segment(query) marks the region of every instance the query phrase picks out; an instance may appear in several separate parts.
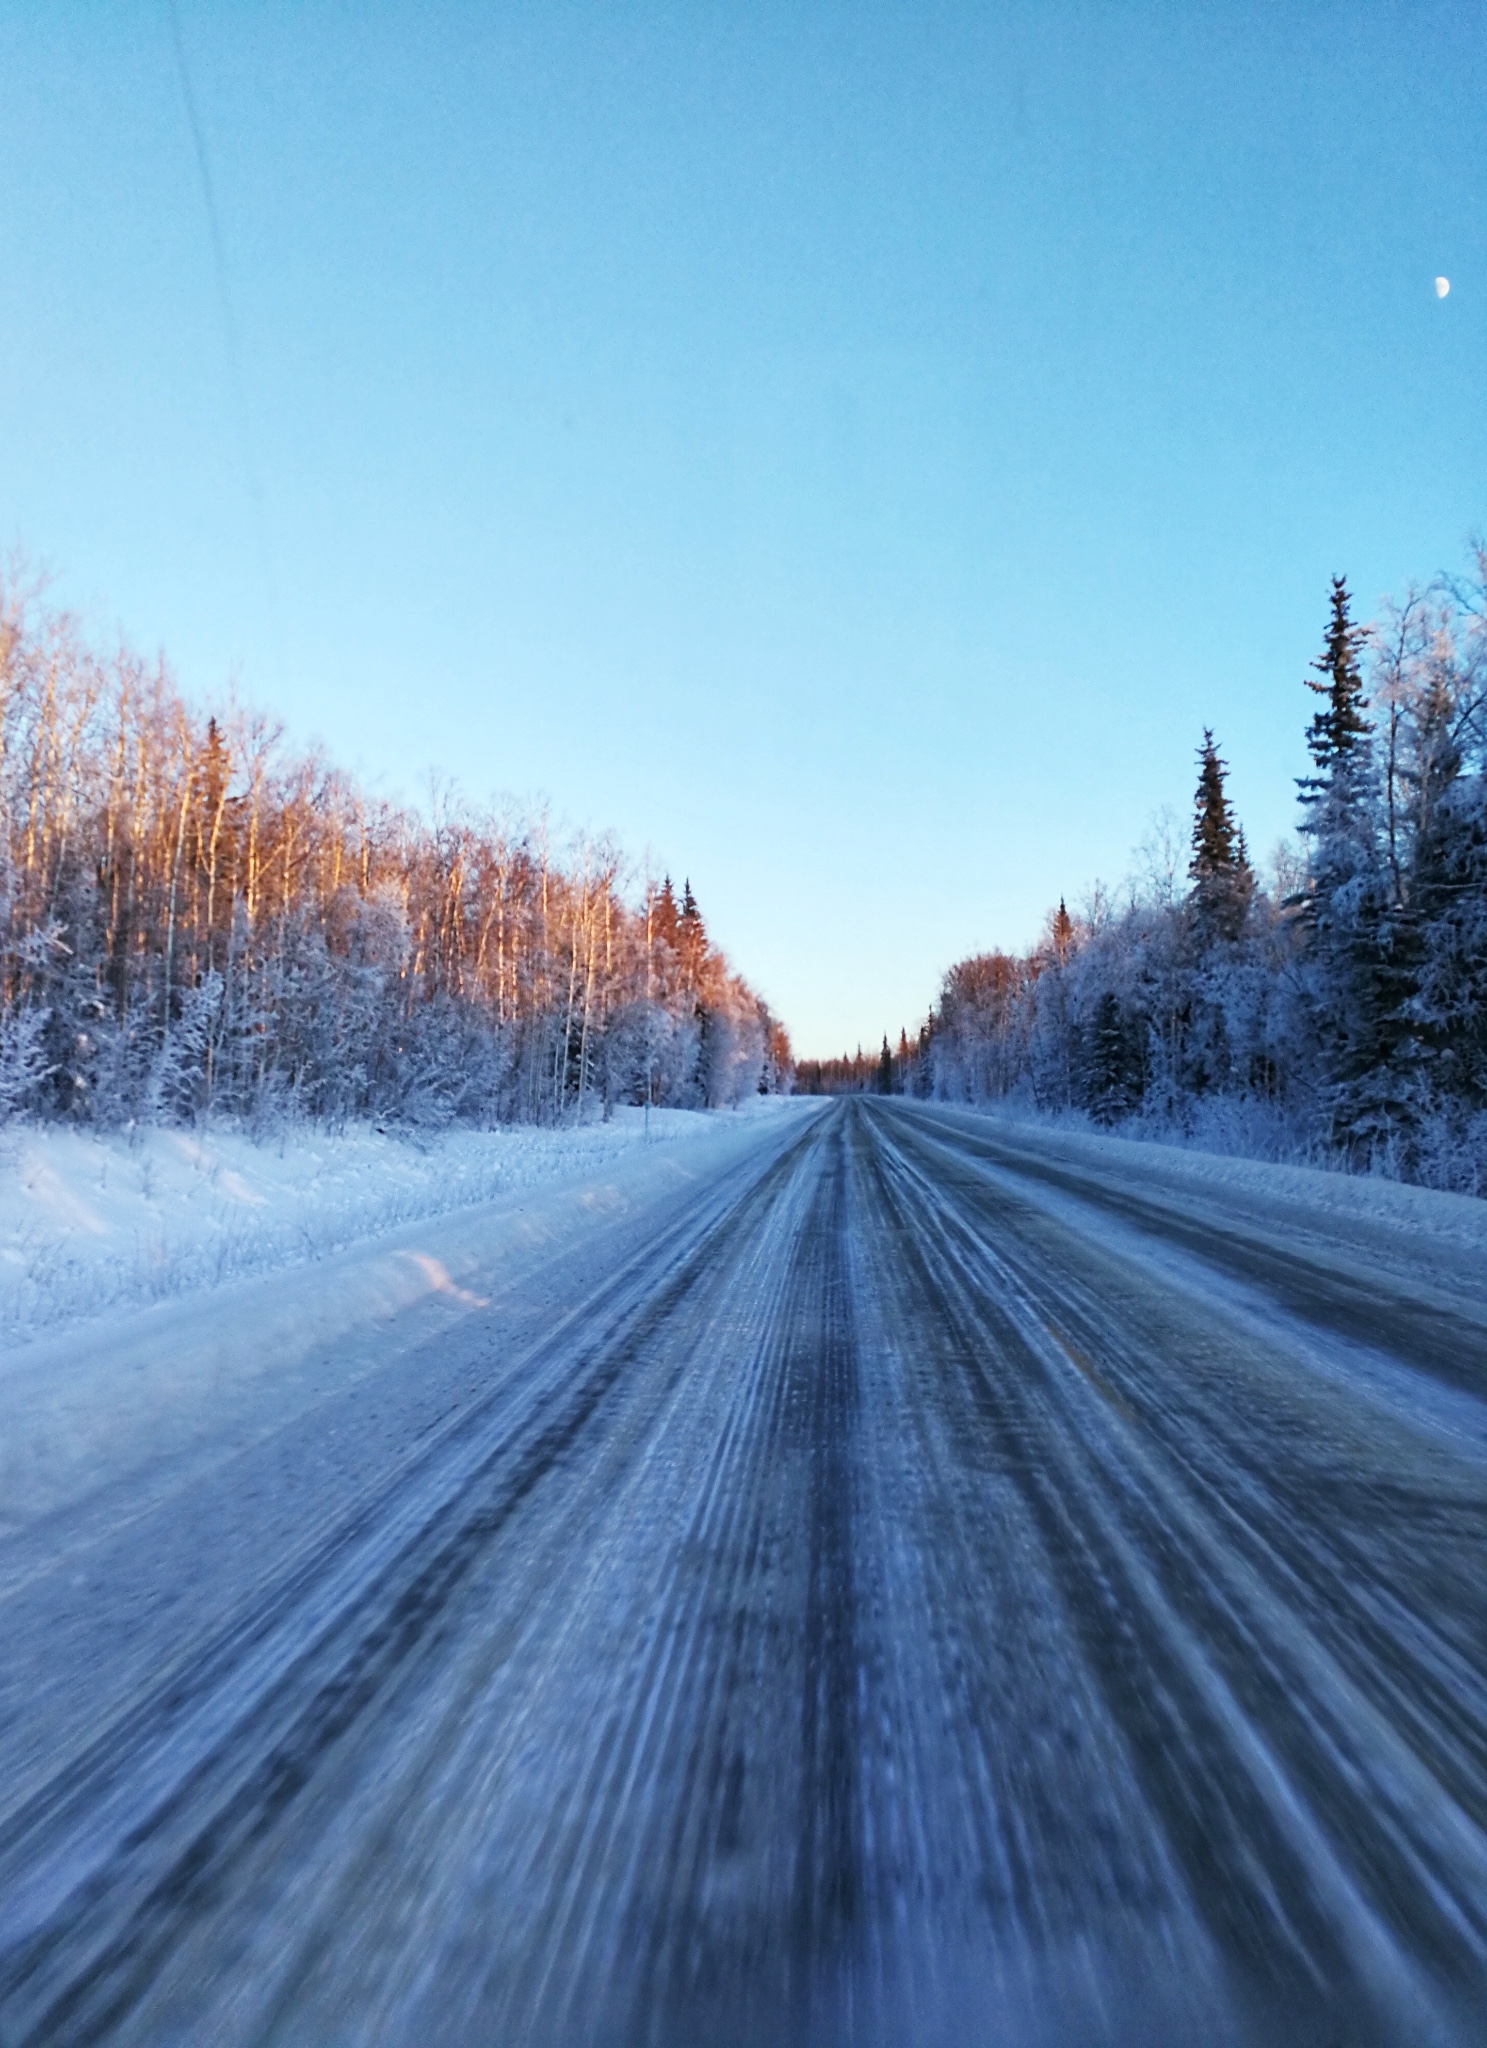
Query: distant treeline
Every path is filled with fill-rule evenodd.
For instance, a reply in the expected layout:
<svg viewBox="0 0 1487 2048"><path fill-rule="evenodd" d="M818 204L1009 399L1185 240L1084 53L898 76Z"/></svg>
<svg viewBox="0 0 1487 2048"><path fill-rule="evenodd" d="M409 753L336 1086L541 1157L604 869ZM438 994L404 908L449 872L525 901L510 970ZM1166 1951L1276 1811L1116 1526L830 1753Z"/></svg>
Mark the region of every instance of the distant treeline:
<svg viewBox="0 0 1487 2048"><path fill-rule="evenodd" d="M795 1067L795 1093L810 1095L829 1095L872 1092L888 1094L906 1092L913 1071L913 1058L919 1047L911 1048L906 1035L901 1030L897 1054L890 1050L886 1037L880 1054L865 1054L860 1047L854 1054L826 1060L799 1060ZM920 1034L926 1047L929 1041L930 1028L927 1024Z"/></svg>
<svg viewBox="0 0 1487 2048"><path fill-rule="evenodd" d="M555 853L543 818L477 813L443 800L426 816L373 800L319 756L288 753L269 719L233 708L205 716L183 698L164 669L123 650L103 657L16 575L0 581L0 1118L21 1109L105 1125L219 1112L247 1118L372 1116L435 1126L453 1119L550 1121L623 1102L712 1107L790 1085L790 1048L783 1029L710 941L689 885L678 903L668 880L629 893L622 855L608 839L584 839Z"/></svg>
<svg viewBox="0 0 1487 2048"><path fill-rule="evenodd" d="M1312 765L1300 784L1300 842L1281 845L1263 876L1256 871L1226 792L1226 768L1212 733L1203 733L1188 844L1158 830L1141 875L1114 898L1098 887L1075 914L1061 901L1029 955L978 954L951 967L925 1027L874 1055L800 1065L797 1086L815 1090L873 1089L970 1102L1008 1100L1046 1111L1082 1111L1101 1124L1284 1157L1325 1159L1479 1193L1487 1192L1487 552L1478 547L1471 576L1411 590L1370 627L1355 623L1345 582L1334 580L1322 652L1306 685L1316 698L1306 737Z"/></svg>

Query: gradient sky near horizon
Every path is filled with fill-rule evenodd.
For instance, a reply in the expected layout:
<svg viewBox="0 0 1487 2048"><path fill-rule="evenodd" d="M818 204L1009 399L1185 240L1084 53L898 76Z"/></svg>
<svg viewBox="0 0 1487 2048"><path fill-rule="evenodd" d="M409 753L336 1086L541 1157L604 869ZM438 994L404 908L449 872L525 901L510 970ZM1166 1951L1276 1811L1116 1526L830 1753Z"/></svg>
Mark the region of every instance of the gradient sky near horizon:
<svg viewBox="0 0 1487 2048"><path fill-rule="evenodd" d="M1253 849L1288 830L1330 574L1347 572L1366 614L1386 592L1463 562L1467 534L1487 525L1487 47L1480 4L778 4L236 4L0 4L0 544L21 544L98 631L166 651L192 695L238 690L391 795L417 798L433 769L475 798L543 795L567 825L615 829L635 858L691 879L713 933L813 1055L915 1026L952 958L1031 941L1050 902L1121 878L1160 806L1187 813L1201 728L1215 727Z"/></svg>

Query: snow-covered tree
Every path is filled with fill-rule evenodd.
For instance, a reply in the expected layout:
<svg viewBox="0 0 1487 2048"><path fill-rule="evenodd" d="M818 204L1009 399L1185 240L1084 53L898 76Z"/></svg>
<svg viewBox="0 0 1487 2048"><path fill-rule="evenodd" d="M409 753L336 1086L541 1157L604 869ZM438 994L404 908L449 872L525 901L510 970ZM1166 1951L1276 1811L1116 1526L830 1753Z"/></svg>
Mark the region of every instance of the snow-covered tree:
<svg viewBox="0 0 1487 2048"><path fill-rule="evenodd" d="M1120 908L1097 890L1081 915L1060 900L1041 941L1025 959L982 953L953 966L905 1064L905 1088L957 1100L1020 1099L1047 1111L1080 1111L1100 1121L1383 1167L1450 1185L1487 1190L1487 553L1477 550L1472 578L1410 594L1369 630L1355 622L1345 580L1332 582L1323 651L1307 684L1321 699L1306 734L1312 765L1300 785L1302 851L1282 846L1266 881L1252 872L1212 732L1202 735L1185 899L1171 824L1163 821ZM833 1085L853 1085L850 1062L839 1062Z"/></svg>
<svg viewBox="0 0 1487 2048"><path fill-rule="evenodd" d="M233 705L204 717L180 695L167 671L120 653L102 660L20 580L0 581L0 1115L20 1108L103 1123L219 1112L248 1117L377 1115L434 1126L451 1118L579 1118L626 1100L719 1105L791 1080L788 1038L708 939L691 887L679 912L668 885L635 908L618 848L586 838L556 859L544 820L474 814L437 790L426 816L374 803L321 758L289 756L275 727Z"/></svg>

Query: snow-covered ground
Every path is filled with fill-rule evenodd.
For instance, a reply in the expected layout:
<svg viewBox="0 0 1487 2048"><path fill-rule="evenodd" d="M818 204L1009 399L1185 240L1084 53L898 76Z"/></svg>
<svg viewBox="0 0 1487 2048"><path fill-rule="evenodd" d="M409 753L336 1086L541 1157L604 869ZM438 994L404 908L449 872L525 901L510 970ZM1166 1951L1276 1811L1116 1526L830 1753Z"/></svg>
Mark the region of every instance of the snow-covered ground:
<svg viewBox="0 0 1487 2048"><path fill-rule="evenodd" d="M104 1315L196 1293L222 1282L310 1262L409 1224L535 1188L594 1179L646 1140L643 1112L622 1108L611 1121L558 1130L451 1131L420 1139L355 1125L337 1133L293 1126L263 1142L230 1128L148 1129L112 1134L14 1124L0 1133L0 1342L9 1346ZM1314 1228L1379 1229L1432 1243L1432 1250L1487 1261L1487 1202L1399 1184L1113 1137L991 1112L946 1109L938 1113L1020 1132L1049 1156L1145 1187L1295 1219ZM650 1144L688 1143L752 1117L778 1115L790 1105L763 1097L739 1112L652 1111Z"/></svg>
<svg viewBox="0 0 1487 2048"><path fill-rule="evenodd" d="M929 1118L1003 1137L1044 1170L1045 1189L1037 1198L1057 1206L1062 1199L1048 1182L1064 1177L1072 1200L1076 1181L1091 1195L1099 1191L1107 1229L1114 1227L1112 1206L1135 1202L1203 1225L1214 1234L1258 1232L1280 1245L1290 1241L1365 1272L1372 1267L1406 1284L1438 1288L1478 1302L1487 1283L1487 1200L1373 1176L1352 1175L1098 1133L985 1108L931 1105Z"/></svg>
<svg viewBox="0 0 1487 2048"><path fill-rule="evenodd" d="M767 1159L821 1103L778 1101L739 1113L653 1115L648 1145L640 1121L565 1133L466 1134L430 1151L428 1178L419 1178L394 1139L380 1152L363 1133L325 1142L321 1255L293 1242L287 1219L314 1214L314 1143L307 1135L259 1158L247 1140L232 1141L246 1185L255 1166L281 1171L280 1229L270 1229L266 1194L258 1266L212 1282L210 1222L194 1235L182 1201L168 1207L176 1246L177 1297L161 1299L158 1276L121 1262L111 1277L146 1289L87 1320L61 1319L0 1344L0 1596L6 1583L5 1540L38 1518L107 1498L129 1473L147 1470L166 1493L207 1460L209 1464L431 1345L467 1345L474 1324L496 1336L495 1357L530 1340L520 1316L529 1309L541 1330L553 1325L613 1267L705 1202L717 1181L756 1155ZM472 1167L460 1184L452 1171L465 1150L485 1155L489 1198L469 1199L481 1179ZM121 1234L138 1227L142 1195L119 1193ZM328 1244L335 1216L343 1234L366 1225L361 1237ZM348 1182L363 1189L360 1208L344 1198ZM421 1214L388 1220L419 1201ZM86 1268L73 1268L74 1301Z"/></svg>
<svg viewBox="0 0 1487 2048"><path fill-rule="evenodd" d="M622 1108L611 1120L568 1129L453 1130L419 1141L361 1126L334 1133L299 1126L261 1143L234 1129L139 1129L124 1135L15 1124L0 1134L0 1341L9 1344L105 1313L192 1293L223 1281L311 1260L413 1221L484 1203L529 1187L593 1176L646 1140L644 1112ZM649 1117L649 1141L668 1145L701 1137L741 1114L656 1110ZM749 1105L743 1116L776 1113L782 1105L774 1097Z"/></svg>
<svg viewBox="0 0 1487 2048"><path fill-rule="evenodd" d="M1149 1136L1126 1137L1095 1130L1070 1118L1038 1118L994 1107L935 1106L941 1113L1011 1130L1036 1141L1052 1157L1081 1161L1127 1177L1133 1185L1160 1184L1213 1192L1279 1210L1301 1206L1317 1219L1374 1221L1487 1251L1487 1200L1399 1181L1382 1174L1350 1174L1330 1166L1278 1162L1203 1147L1196 1143L1163 1142Z"/></svg>

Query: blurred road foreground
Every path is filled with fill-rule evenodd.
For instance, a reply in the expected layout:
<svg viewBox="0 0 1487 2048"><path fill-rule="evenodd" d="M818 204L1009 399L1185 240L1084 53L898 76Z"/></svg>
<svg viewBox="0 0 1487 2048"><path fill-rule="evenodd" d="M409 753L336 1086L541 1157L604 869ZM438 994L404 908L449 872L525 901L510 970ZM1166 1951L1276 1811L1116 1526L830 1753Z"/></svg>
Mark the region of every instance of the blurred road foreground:
<svg viewBox="0 0 1487 2048"><path fill-rule="evenodd" d="M1487 2028L1487 1204L1216 1163L894 1100L848 1098L730 1124L702 1141L651 1147L593 1180L413 1226L373 1247L26 1348L0 1369L0 2043L259 2044L635 2044L1208 2044L1478 2044Z"/></svg>

